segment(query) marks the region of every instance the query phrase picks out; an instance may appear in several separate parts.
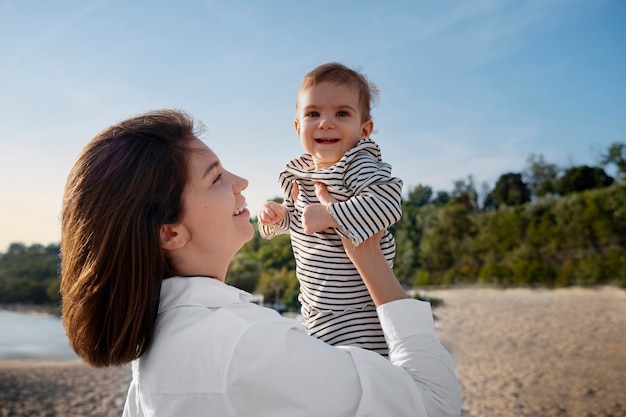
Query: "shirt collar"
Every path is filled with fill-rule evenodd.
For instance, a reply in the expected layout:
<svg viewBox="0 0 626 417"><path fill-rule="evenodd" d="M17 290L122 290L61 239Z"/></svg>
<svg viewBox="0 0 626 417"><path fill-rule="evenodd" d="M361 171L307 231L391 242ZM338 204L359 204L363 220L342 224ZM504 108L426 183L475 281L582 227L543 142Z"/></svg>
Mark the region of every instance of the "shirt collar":
<svg viewBox="0 0 626 417"><path fill-rule="evenodd" d="M161 284L161 291L159 307L159 313L184 305L207 307L221 307L236 303L246 303L250 301L251 295L246 292L226 284L223 282L211 277L171 277L163 280Z"/></svg>

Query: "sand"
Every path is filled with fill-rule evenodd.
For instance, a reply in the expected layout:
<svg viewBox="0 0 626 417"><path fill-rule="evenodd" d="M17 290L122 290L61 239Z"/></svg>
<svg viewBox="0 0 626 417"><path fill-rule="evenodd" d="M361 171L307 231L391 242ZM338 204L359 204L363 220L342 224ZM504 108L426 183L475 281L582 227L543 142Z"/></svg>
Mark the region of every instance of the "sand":
<svg viewBox="0 0 626 417"><path fill-rule="evenodd" d="M79 417L97 416L116 417L121 416L130 378L130 367L101 369L92 368L77 361L56 362L27 360L0 360L0 417L51 417L56 416Z"/></svg>
<svg viewBox="0 0 626 417"><path fill-rule="evenodd" d="M474 417L626 417L626 291L614 288L543 290L517 289L505 290L474 288L422 291L421 294L444 299L444 305L435 310L437 333L455 358L464 399L463 415ZM129 368L94 369L76 362L11 361L0 361L0 416L120 416L130 376Z"/></svg>
<svg viewBox="0 0 626 417"><path fill-rule="evenodd" d="M436 310L436 327L440 338L455 357L463 396L463 415L474 417L531 417L621 417L626 416L626 291L606 287L598 289L562 289L553 291L523 289L503 290L470 288L447 291L428 291L423 294L443 299L445 306Z"/></svg>

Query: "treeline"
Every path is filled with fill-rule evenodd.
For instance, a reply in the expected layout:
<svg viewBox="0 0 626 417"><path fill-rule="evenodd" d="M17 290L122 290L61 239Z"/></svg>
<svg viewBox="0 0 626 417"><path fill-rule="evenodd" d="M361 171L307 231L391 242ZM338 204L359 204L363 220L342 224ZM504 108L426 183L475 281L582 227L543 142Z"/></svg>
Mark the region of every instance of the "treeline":
<svg viewBox="0 0 626 417"><path fill-rule="evenodd" d="M484 183L478 193L472 178L456 181L451 192L441 191L435 192L430 186L419 185L410 190L403 202L403 218L392 228L397 246L394 271L406 287L468 283L486 283L500 285L532 285L552 287L579 285L617 284L626 287L626 143L613 143L596 166L576 166L565 168L546 162L542 156L531 155L523 172L511 172L501 175L492 190ZM228 278L231 283L247 290L263 293L267 302L284 304L289 308L297 305L298 284L294 273L295 266L288 237L282 235L267 242L256 234L232 262ZM607 166L614 166L619 177L613 178L604 171Z"/></svg>
<svg viewBox="0 0 626 417"><path fill-rule="evenodd" d="M58 304L60 299L59 292L59 272L60 268L59 253L59 245L51 245L45 246L38 244L27 246L21 243L14 243L9 246L7 253L0 255L0 303L5 304Z"/></svg>
<svg viewBox="0 0 626 417"><path fill-rule="evenodd" d="M415 286L433 284L483 283L509 285L538 285L551 287L577 285L615 284L626 286L626 186L614 185L606 188L589 190L560 197L545 196L525 205L503 206L497 209L479 212L468 210L464 204L455 203L437 207L430 204L413 211L414 222L419 225L419 240L414 244L403 228L398 228L397 237L401 240L397 271Z"/></svg>
<svg viewBox="0 0 626 417"><path fill-rule="evenodd" d="M418 186L408 192L401 221L394 227L398 249L395 271L406 283L414 285L469 283L477 282L510 285L537 285L554 286L589 285L609 283L626 285L626 143L613 143L602 157L599 167L575 166L564 169L545 161L542 156L530 155L524 172L511 172L501 175L492 190L485 183L479 196L472 179L456 181L453 192L434 192L429 186ZM618 178L610 177L603 168L612 165L616 168Z"/></svg>
<svg viewBox="0 0 626 417"><path fill-rule="evenodd" d="M479 283L557 287L576 285L616 284L626 287L626 143L615 143L604 153L599 167L576 166L563 169L547 162L540 156L530 155L525 171L504 173L491 190L485 183L478 192L471 176L466 180L455 181L452 192L435 191L429 186L419 185L411 189L403 200L403 217L392 229L396 239L397 249L394 270L405 286L448 285L463 283ZM266 241L256 234L233 259L227 278L228 282L247 291L264 294L265 303L273 303L290 310L298 310L298 284L295 274L295 264L289 238L286 234ZM58 303L58 273L59 269L58 246L24 245L15 242L5 254L0 254L0 303ZM610 177L603 169L610 165L616 166L617 178Z"/></svg>

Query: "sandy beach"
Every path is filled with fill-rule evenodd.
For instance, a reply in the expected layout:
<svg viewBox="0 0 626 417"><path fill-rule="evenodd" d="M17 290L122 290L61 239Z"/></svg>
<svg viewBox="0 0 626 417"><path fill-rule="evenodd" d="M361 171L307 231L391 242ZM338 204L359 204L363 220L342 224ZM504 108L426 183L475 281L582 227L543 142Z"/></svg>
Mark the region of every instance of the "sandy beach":
<svg viewBox="0 0 626 417"><path fill-rule="evenodd" d="M126 393L130 379L130 367L102 369L91 368L77 361L63 362L24 360L0 360L0 417L53 417L57 416L78 417L117 417L121 416Z"/></svg>
<svg viewBox="0 0 626 417"><path fill-rule="evenodd" d="M445 306L435 310L437 331L442 341L454 355L463 394L463 415L473 417L626 417L626 290L605 287L598 289L580 289L538 290L522 289L502 290L473 288L422 292L424 294L443 299Z"/></svg>
<svg viewBox="0 0 626 417"><path fill-rule="evenodd" d="M473 417L626 417L626 291L615 288L606 287L598 289L567 289L551 290L471 288L421 291L421 294L443 299L444 305L435 310L437 333L455 358L464 398L463 415ZM120 416L130 376L129 368L94 369L76 362L9 361L0 361L0 417L15 416Z"/></svg>

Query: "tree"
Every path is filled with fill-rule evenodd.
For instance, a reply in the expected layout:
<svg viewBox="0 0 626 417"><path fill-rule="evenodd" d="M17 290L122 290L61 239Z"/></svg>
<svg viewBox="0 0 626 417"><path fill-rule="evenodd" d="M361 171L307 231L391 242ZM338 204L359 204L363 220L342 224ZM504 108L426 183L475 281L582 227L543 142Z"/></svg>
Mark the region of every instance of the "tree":
<svg viewBox="0 0 626 417"><path fill-rule="evenodd" d="M503 205L511 206L520 205L530 201L530 192L527 186L523 181L521 173L508 173L500 176L494 189L491 194L491 199L497 208Z"/></svg>
<svg viewBox="0 0 626 417"><path fill-rule="evenodd" d="M295 270L295 260L289 235L279 235L269 240L262 239L258 248L255 254L256 258L260 261L263 269L270 269L277 270L284 268Z"/></svg>
<svg viewBox="0 0 626 417"><path fill-rule="evenodd" d="M601 163L605 165L611 164L615 164L621 176L622 181L626 181L626 143L618 143L616 142L611 145L606 154L603 155Z"/></svg>
<svg viewBox="0 0 626 417"><path fill-rule="evenodd" d="M432 187L419 185L409 191L407 199L402 201L403 214L400 220L390 228L395 238L396 244L396 256L394 260L394 271L402 283L409 285L414 275L420 264L419 251L419 247L422 236L423 226L423 218L424 214L431 205L429 205L432 197Z"/></svg>
<svg viewBox="0 0 626 417"><path fill-rule="evenodd" d="M523 174L527 181L531 194L535 197L541 197L547 194L552 194L556 193L556 187L559 170L557 165L545 162L542 155L531 154L527 160L528 166Z"/></svg>
<svg viewBox="0 0 626 417"><path fill-rule="evenodd" d="M433 189L429 186L424 186L420 184L408 192L408 197L406 201L406 205L410 205L416 207L422 207L430 202L433 194Z"/></svg>
<svg viewBox="0 0 626 417"><path fill-rule="evenodd" d="M11 243L6 254L6 255L13 256L17 256L24 255L27 251L27 246L22 243Z"/></svg>
<svg viewBox="0 0 626 417"><path fill-rule="evenodd" d="M262 273L255 291L257 293L263 294L266 304L273 304L279 311L283 306L292 311L298 310L299 306L297 300L297 296L299 292L299 284L294 271L286 268L282 268L279 270L267 270Z"/></svg>
<svg viewBox="0 0 626 417"><path fill-rule="evenodd" d="M455 203L461 203L469 210L478 208L478 194L475 188L473 177L472 175L469 175L467 181L463 180L458 180L454 181L454 189L451 197L450 202Z"/></svg>
<svg viewBox="0 0 626 417"><path fill-rule="evenodd" d="M435 277L452 269L456 263L460 262L460 258L463 253L464 242L474 235L476 231L470 218L470 211L461 201L437 208L435 213L428 218L427 224L424 225L423 236L420 243L421 269L433 273ZM448 284L453 282L444 282Z"/></svg>
<svg viewBox="0 0 626 417"><path fill-rule="evenodd" d="M27 246L21 243L12 243L6 254L0 254L0 302L11 303L21 302L19 303L54 304L59 302L58 291L54 289L55 284L58 290L59 272L59 245L44 246L40 244L35 244Z"/></svg>
<svg viewBox="0 0 626 417"><path fill-rule="evenodd" d="M232 260L227 273L226 279L226 283L248 292L254 292L260 278L262 268L261 266L261 262L251 257L243 252L239 252Z"/></svg>
<svg viewBox="0 0 626 417"><path fill-rule="evenodd" d="M492 210L495 208L495 204L492 198L489 183L484 180L481 184L481 189L479 197L481 204L481 208L483 211L488 210Z"/></svg>
<svg viewBox="0 0 626 417"><path fill-rule="evenodd" d="M441 206L447 204L450 200L451 198L449 193L445 191L437 191L436 196L432 199L432 203L437 206Z"/></svg>
<svg viewBox="0 0 626 417"><path fill-rule="evenodd" d="M583 165L567 169L562 177L557 181L557 191L562 195L574 192L579 192L591 189L605 187L610 185L614 182L613 178L606 174L602 168Z"/></svg>

